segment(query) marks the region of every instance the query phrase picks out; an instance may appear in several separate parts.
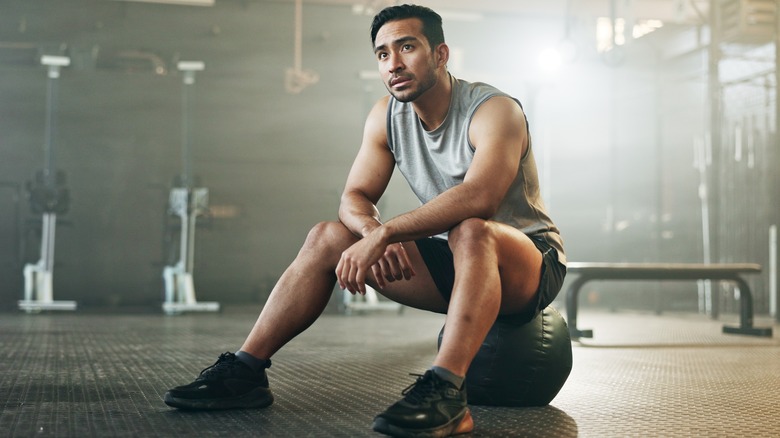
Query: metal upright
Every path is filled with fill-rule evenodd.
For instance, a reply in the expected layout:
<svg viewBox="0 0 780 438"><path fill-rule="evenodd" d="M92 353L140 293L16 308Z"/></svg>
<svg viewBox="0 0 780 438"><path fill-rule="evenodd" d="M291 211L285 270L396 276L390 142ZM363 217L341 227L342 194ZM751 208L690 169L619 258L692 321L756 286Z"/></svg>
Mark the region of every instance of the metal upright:
<svg viewBox="0 0 780 438"><path fill-rule="evenodd" d="M182 128L182 162L183 170L180 187L171 188L169 199L169 213L180 217L180 240L179 261L174 265L165 267L163 271L165 290L165 300L162 306L164 312L170 315L190 311L219 311L219 302L200 302L196 301L193 278L195 234L197 217L202 215L208 210L208 188L194 188L192 168L190 112L196 72L204 70L204 63L199 61L183 61L178 63L178 69L183 73Z"/></svg>
<svg viewBox="0 0 780 438"><path fill-rule="evenodd" d="M58 212L64 211L64 205L68 202L60 196L65 192L58 187L56 164L55 144L57 137L57 122L58 86L61 68L70 65L70 58L59 56L42 56L41 63L48 67L48 77L45 134L44 157L44 168L38 186L31 190L31 200L34 205L34 210L40 210L42 214L42 225L40 258L37 263L25 265L23 272L25 283L23 300L18 301L19 308L29 313L45 310L76 310L76 301L54 301L53 296L53 276L56 222Z"/></svg>

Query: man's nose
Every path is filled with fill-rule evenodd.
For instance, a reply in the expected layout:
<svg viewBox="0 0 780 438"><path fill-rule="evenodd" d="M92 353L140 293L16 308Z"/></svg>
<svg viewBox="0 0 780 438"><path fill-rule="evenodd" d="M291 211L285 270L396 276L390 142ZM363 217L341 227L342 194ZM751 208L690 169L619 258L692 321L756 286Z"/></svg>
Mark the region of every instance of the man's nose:
<svg viewBox="0 0 780 438"><path fill-rule="evenodd" d="M388 63L388 69L390 73L394 73L402 70L404 66L400 56L391 54L390 53Z"/></svg>

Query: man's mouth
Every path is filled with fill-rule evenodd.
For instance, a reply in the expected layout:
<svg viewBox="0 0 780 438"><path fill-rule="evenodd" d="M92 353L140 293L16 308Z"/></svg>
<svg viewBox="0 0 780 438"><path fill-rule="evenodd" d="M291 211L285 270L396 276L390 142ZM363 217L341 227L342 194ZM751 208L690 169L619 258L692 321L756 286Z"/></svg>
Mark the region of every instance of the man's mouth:
<svg viewBox="0 0 780 438"><path fill-rule="evenodd" d="M390 86L393 87L401 86L410 81L412 79L408 77L399 76L394 78L390 80Z"/></svg>

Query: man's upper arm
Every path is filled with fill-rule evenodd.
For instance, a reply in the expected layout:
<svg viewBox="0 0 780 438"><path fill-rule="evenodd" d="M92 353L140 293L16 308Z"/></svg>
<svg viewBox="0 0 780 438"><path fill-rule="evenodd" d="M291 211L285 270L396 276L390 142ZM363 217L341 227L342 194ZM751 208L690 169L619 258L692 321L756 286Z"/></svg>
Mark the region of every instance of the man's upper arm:
<svg viewBox="0 0 780 438"><path fill-rule="evenodd" d="M355 192L359 193L375 204L383 194L392 175L395 163L393 156L388 147L387 140L386 114L388 102L387 97L377 102L368 115L364 129L362 143L348 176L344 192L346 193Z"/></svg>
<svg viewBox="0 0 780 438"><path fill-rule="evenodd" d="M493 97L481 105L474 115L469 130L469 138L475 149L473 161L464 179L464 183L475 185L485 197L486 202L490 203L491 209L497 209L501 201L517 175L520 161L528 147L528 136L525 117L521 108L515 101L507 97Z"/></svg>

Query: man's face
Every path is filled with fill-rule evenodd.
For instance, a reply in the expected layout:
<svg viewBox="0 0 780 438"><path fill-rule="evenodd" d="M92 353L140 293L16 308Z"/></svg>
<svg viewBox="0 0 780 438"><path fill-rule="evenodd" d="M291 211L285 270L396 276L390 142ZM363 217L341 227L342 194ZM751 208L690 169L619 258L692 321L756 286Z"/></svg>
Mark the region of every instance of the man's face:
<svg viewBox="0 0 780 438"><path fill-rule="evenodd" d="M378 64L380 75L389 92L400 102L412 102L437 83L436 56L422 32L422 21L416 18L410 18L388 22L379 29L375 41L375 53Z"/></svg>

